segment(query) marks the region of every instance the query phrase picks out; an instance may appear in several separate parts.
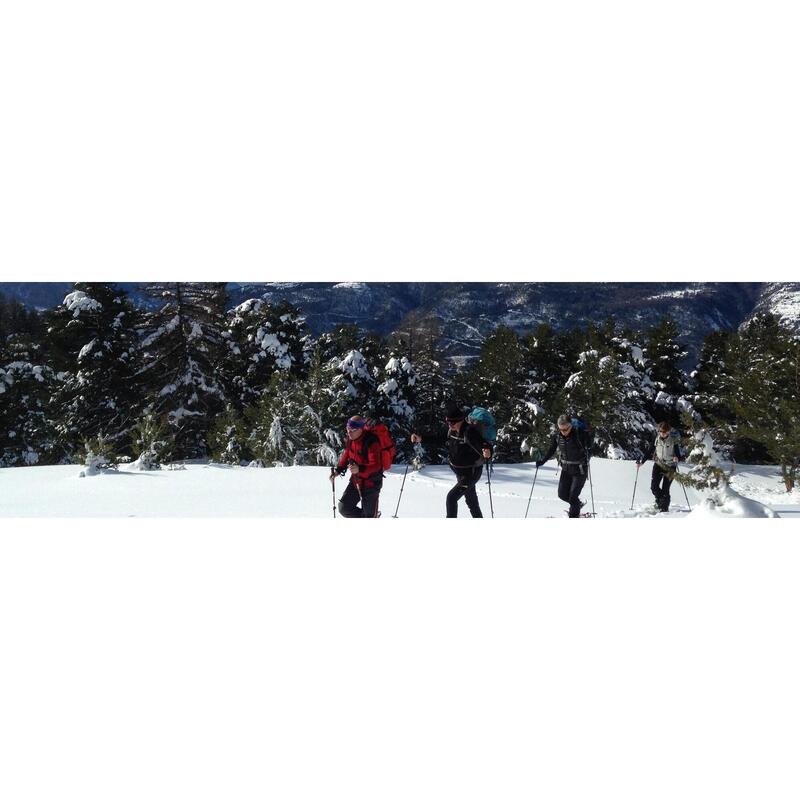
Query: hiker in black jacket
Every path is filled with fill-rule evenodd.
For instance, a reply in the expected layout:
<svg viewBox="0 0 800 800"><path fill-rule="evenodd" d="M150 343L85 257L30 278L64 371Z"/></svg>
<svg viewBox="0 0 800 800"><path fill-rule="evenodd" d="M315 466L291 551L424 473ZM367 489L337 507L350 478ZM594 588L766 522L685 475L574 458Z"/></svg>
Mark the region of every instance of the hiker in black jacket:
<svg viewBox="0 0 800 800"><path fill-rule="evenodd" d="M451 404L446 408L445 419L448 426L448 436L447 441L450 466L457 478L456 485L448 492L446 500L446 517L455 519L458 514L458 501L463 495L472 517L483 518L475 488L481 476L484 460L491 458L491 447L483 439L478 429L466 421L466 414L457 404ZM415 433L410 437L413 443L422 442L421 437Z"/></svg>
<svg viewBox="0 0 800 800"><path fill-rule="evenodd" d="M587 479L590 451L594 435L587 430L574 426L571 418L562 414L557 421L558 431L552 436L550 447L542 459L536 462L537 469L548 461L558 449L558 459L562 470L558 488L558 496L563 501L569 503L569 518L579 518L583 504L579 496Z"/></svg>

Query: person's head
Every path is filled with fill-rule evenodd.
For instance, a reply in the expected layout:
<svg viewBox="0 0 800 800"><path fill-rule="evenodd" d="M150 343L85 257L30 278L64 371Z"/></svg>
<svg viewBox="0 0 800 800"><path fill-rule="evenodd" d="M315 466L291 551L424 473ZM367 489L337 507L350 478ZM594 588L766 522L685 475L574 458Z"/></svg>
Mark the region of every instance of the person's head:
<svg viewBox="0 0 800 800"><path fill-rule="evenodd" d="M449 428L458 432L463 424L466 416L461 407L454 403L451 403L446 406L445 413L445 420Z"/></svg>
<svg viewBox="0 0 800 800"><path fill-rule="evenodd" d="M363 434L366 422L361 416L352 416L347 422L346 428L348 436L352 440L356 440Z"/></svg>
<svg viewBox="0 0 800 800"><path fill-rule="evenodd" d="M671 431L671 427L668 422L663 421L658 424L657 428L659 436L665 438L670 435Z"/></svg>
<svg viewBox="0 0 800 800"><path fill-rule="evenodd" d="M557 420L557 424L559 431L563 436L567 436L571 433L572 427L572 423L570 418L566 415L562 414Z"/></svg>

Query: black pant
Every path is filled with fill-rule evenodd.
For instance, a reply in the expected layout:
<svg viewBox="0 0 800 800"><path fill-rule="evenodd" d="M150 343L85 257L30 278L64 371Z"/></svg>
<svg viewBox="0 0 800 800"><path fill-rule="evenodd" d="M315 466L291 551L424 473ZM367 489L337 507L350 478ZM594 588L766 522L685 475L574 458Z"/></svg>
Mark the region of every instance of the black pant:
<svg viewBox="0 0 800 800"><path fill-rule="evenodd" d="M456 472L457 483L448 493L446 499L446 518L455 518L458 514L458 501L463 496L473 518L483 518L475 487L482 474L482 466L478 466L471 470Z"/></svg>
<svg viewBox="0 0 800 800"><path fill-rule="evenodd" d="M654 463L652 472L651 483L651 490L656 500L657 507L662 511L668 511L670 503L670 488L674 474L672 469L663 467L657 463Z"/></svg>
<svg viewBox="0 0 800 800"><path fill-rule="evenodd" d="M582 505L579 496L586 481L586 474L583 473L580 466L570 466L563 467L559 481L558 492L559 498L563 501L569 503L569 518L576 518L580 516L580 512Z"/></svg>
<svg viewBox="0 0 800 800"><path fill-rule="evenodd" d="M380 484L373 488L367 489L361 488L360 494L358 487L351 481L347 486L338 504L339 513L344 517L353 518L374 518L378 516L379 495L382 485ZM360 500L361 507L357 506Z"/></svg>

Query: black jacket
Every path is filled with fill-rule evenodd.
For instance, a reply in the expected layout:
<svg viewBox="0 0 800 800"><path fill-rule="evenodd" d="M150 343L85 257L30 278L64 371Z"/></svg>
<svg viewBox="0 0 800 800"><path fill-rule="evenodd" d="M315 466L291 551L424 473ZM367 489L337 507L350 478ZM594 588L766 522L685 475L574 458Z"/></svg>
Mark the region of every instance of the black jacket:
<svg viewBox="0 0 800 800"><path fill-rule="evenodd" d="M564 436L559 430L552 436L548 450L539 463L543 464L551 458L558 449L558 459L563 468L572 468L567 471L579 472L581 467L587 463L589 458L594 435L584 429L573 426L568 436Z"/></svg>
<svg viewBox="0 0 800 800"><path fill-rule="evenodd" d="M470 470L483 465L483 456L482 449L485 445L479 431L473 426L465 422L458 433L450 429L447 441L450 467L456 471Z"/></svg>

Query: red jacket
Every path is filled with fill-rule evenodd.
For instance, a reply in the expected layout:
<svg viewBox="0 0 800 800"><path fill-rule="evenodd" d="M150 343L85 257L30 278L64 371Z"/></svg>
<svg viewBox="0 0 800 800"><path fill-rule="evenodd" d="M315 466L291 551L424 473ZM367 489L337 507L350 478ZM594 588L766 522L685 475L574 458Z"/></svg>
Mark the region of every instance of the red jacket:
<svg viewBox="0 0 800 800"><path fill-rule="evenodd" d="M351 482L356 484L360 483L365 489L373 488L382 481L382 473L380 445L376 436L366 431L355 440L348 439L346 446L338 463L338 470L343 474L346 470L350 461L354 461L359 467L358 475L351 475Z"/></svg>

